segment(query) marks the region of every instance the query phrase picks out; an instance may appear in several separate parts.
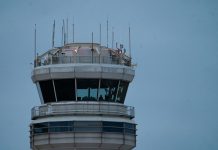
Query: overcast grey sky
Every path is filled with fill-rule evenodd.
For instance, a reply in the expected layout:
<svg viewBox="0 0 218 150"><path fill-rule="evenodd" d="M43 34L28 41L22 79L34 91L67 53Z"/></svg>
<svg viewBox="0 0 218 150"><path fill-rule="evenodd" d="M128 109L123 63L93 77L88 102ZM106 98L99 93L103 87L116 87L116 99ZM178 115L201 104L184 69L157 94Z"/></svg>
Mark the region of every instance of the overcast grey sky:
<svg viewBox="0 0 218 150"><path fill-rule="evenodd" d="M104 44L106 44L106 20L109 19L109 32L111 33L113 26L115 33L115 40L128 45L128 27L130 24L132 31L132 53L134 58L134 62L138 64L136 68L136 76L129 89L126 99L126 104L135 106L136 110L137 134L137 146L134 150L218 150L218 87L218 1L213 0L108 0L4 0L0 0L0 50L1 54L0 65L0 99L1 103L0 108L0 150L29 150L29 136L30 110L33 106L41 104L35 87L30 78L32 66L29 64L33 61L34 33L34 24L37 23L37 50L40 54L51 47L51 35L53 20L56 19L56 36L55 40L56 46L60 46L61 36L61 29L62 19L68 18L70 23L75 23L75 38L77 42L90 42L91 32L94 32L94 40L98 42L99 24L102 23L102 39ZM72 35L68 38L72 41Z"/></svg>

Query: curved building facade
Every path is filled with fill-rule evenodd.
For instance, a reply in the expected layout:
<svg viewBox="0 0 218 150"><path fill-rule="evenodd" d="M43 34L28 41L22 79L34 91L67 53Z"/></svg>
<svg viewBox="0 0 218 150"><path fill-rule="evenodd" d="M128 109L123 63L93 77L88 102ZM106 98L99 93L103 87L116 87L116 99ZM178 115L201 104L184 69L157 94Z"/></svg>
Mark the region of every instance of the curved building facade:
<svg viewBox="0 0 218 150"><path fill-rule="evenodd" d="M96 43L73 43L67 44L62 47L54 48L41 55L36 58L32 75L32 80L36 85L40 97L41 105L32 108L32 121L30 125L30 145L33 150L132 150L136 145L136 125L134 121L134 107L124 105L126 95L129 84L133 80L135 72L131 64L131 58L126 55L122 49L113 49L102 46Z"/></svg>

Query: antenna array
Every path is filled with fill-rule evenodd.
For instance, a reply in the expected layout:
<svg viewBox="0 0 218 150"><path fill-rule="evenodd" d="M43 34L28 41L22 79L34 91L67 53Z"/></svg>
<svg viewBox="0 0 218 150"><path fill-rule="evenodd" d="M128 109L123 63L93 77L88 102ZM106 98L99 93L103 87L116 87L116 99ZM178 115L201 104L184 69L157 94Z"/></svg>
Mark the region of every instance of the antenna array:
<svg viewBox="0 0 218 150"><path fill-rule="evenodd" d="M68 43L69 34L68 33L68 17L66 20L66 26L65 24L65 20L63 19L61 41L61 45L63 46ZM129 54L130 58L132 57L131 54L131 29L129 25L128 32L128 38L129 50ZM56 47L55 46L55 21L54 19L52 34L52 48ZM35 23L34 36L34 54L35 60L37 59L36 46L36 25ZM72 31L72 41L74 44L75 40L75 27L74 20L73 18ZM108 44L108 30L109 22L107 18L106 27L107 28L106 35L106 42L107 48L109 47ZM99 43L101 46L102 42L102 36L101 34L102 30L101 32L102 28L100 23L99 28ZM114 47L114 27L112 27L112 39L111 44L112 50ZM92 33L92 51L93 49L93 31ZM116 41L116 48L119 49L118 47L118 43ZM123 48L123 44L121 44L122 46ZM101 50L101 47L100 48Z"/></svg>

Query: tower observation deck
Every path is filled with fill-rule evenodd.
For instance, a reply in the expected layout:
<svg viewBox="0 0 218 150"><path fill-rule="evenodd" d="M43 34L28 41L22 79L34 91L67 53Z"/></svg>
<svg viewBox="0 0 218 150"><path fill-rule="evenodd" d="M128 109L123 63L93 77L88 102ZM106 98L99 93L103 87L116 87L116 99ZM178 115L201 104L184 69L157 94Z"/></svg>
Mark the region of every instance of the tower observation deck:
<svg viewBox="0 0 218 150"><path fill-rule="evenodd" d="M33 107L31 111L30 138L30 145L32 150L132 150L136 145L136 125L134 121L134 107L124 105L124 103L129 83L133 80L135 72L131 62L131 58L125 54L125 50L108 48L96 43L69 43L61 47L53 48L43 54L36 57L32 74L32 80L36 85L42 105Z"/></svg>

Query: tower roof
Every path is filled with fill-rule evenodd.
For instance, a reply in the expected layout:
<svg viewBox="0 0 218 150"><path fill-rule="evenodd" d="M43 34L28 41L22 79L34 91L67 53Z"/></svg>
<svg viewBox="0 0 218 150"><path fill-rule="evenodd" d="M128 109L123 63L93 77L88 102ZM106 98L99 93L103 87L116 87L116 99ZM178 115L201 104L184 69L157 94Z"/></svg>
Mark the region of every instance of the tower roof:
<svg viewBox="0 0 218 150"><path fill-rule="evenodd" d="M37 56L36 60L35 61L35 67L46 65L55 64L77 63L93 63L112 64L123 65L127 66L131 66L131 57L129 57L126 53L126 51L121 44L120 48L109 48L101 45L97 43L70 43L60 47L56 47L54 48L49 50L41 55Z"/></svg>

